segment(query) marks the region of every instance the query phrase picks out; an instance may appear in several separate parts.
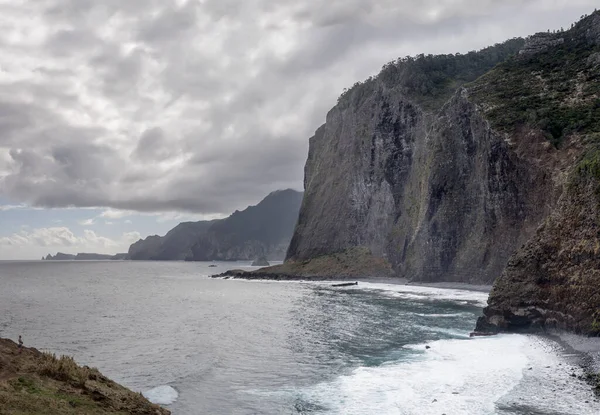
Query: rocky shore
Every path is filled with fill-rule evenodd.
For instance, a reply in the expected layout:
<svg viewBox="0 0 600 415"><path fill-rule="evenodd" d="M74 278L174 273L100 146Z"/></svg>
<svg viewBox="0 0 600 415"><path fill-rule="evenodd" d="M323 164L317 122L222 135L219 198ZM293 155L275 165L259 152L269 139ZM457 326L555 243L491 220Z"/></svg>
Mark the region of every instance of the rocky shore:
<svg viewBox="0 0 600 415"><path fill-rule="evenodd" d="M324 281L341 281L363 279L394 279L394 274L391 266L387 260L373 256L369 249L357 247L345 250L334 254L326 255L303 261L287 261L282 264L251 271L239 270L231 270L212 277L233 278L253 280Z"/></svg>
<svg viewBox="0 0 600 415"><path fill-rule="evenodd" d="M105 377L96 369L77 365L72 358L64 356L59 358L49 353L41 352L37 349L24 347L20 350L14 341L0 338L0 415L16 414L23 415L57 415L120 414L155 415L169 415L170 411L151 403L139 393L134 392Z"/></svg>
<svg viewBox="0 0 600 415"><path fill-rule="evenodd" d="M563 349L565 353L575 356L575 363L582 368L582 374L576 376L580 379L586 381L593 389L599 400L600 398L600 337L588 337L566 332L557 332L547 335L553 340L557 342Z"/></svg>

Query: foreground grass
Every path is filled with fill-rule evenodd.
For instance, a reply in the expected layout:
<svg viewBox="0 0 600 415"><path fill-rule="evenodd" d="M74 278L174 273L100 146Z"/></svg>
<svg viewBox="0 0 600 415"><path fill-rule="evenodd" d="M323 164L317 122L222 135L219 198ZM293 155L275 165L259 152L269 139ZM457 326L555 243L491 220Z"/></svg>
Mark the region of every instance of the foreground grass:
<svg viewBox="0 0 600 415"><path fill-rule="evenodd" d="M141 394L133 392L103 376L97 369L77 365L71 357L64 356L60 357L32 349L25 348L19 353L15 343L0 338L0 415L8 415L111 414L139 414L166 415L170 412L146 400Z"/></svg>

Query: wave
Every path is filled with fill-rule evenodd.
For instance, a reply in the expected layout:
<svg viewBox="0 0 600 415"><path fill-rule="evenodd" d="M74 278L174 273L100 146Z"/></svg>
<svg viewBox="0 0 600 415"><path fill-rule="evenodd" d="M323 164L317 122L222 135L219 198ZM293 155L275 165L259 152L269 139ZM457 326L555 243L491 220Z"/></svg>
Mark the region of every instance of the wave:
<svg viewBox="0 0 600 415"><path fill-rule="evenodd" d="M380 283L370 283L366 282L359 284L358 289L374 290L381 291L383 294L406 299L420 301L434 300L438 301L443 300L456 302L462 304L471 304L483 307L487 306L488 293L477 291L419 286L407 285L400 285Z"/></svg>
<svg viewBox="0 0 600 415"><path fill-rule="evenodd" d="M438 314L434 313L430 314L424 313L413 313L417 316L424 317L447 318L458 317L469 315L469 313L458 313Z"/></svg>
<svg viewBox="0 0 600 415"><path fill-rule="evenodd" d="M177 391L172 387L168 385L163 385L154 388L142 393L149 401L155 404L164 405L168 405L174 403L177 399L179 395Z"/></svg>
<svg viewBox="0 0 600 415"><path fill-rule="evenodd" d="M531 397L535 395L535 406L529 406L543 413L596 414L599 407L586 404L582 393L592 394L584 385L574 385L557 395L549 386L540 390L537 378L541 377L548 383L555 379L570 380L569 375L562 372L567 367L558 366L559 360L554 351L540 347L538 339L522 335L502 335L494 337L466 340L451 339L427 343L431 347L420 354L414 355L409 359L377 367L360 367L347 375L297 391L297 398L304 402L326 409L318 413L355 415L380 414L423 415L458 414L478 415L526 413L519 410L525 402L532 403ZM514 390L521 390L521 395L515 394ZM565 412L554 412L559 408ZM513 406L516 401L521 407Z"/></svg>

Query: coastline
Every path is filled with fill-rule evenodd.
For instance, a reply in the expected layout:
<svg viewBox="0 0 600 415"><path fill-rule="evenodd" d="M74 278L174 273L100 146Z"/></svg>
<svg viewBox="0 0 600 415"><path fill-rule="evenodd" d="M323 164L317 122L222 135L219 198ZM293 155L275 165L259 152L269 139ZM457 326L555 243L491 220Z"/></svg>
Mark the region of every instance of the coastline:
<svg viewBox="0 0 600 415"><path fill-rule="evenodd" d="M492 285L473 284L457 282L425 282L411 281L405 278L387 277L376 276L372 277L340 275L302 275L284 274L265 272L261 272L264 268L257 268L259 269L248 271L249 270L234 269L218 274L209 275L210 278L221 279L232 279L254 281L279 281L284 282L288 281L305 282L352 282L373 283L395 285L417 286L444 289L450 289L471 291L484 292L490 293Z"/></svg>
<svg viewBox="0 0 600 415"><path fill-rule="evenodd" d="M588 337L572 333L558 332L551 332L541 335L555 342L561 349L564 355L569 357L573 360L573 364L581 368L583 372L579 378L587 382L592 388L595 393L596 400L600 402L600 337Z"/></svg>
<svg viewBox="0 0 600 415"><path fill-rule="evenodd" d="M590 388L596 402L600 402L600 337L588 337L566 332L533 332L528 334L537 337L543 342L548 343L552 347L559 358L565 359L572 368L569 370L568 379L575 378L586 383ZM490 293L492 285L482 285L452 282L429 283L423 282L413 282L403 278L375 277L371 278L342 276L317 276L279 275L263 273L258 269L253 271L239 270L232 270L210 276L211 278L244 280L251 281L303 282L307 283L316 282L324 283L353 282L363 283L376 284L385 284L397 286L407 286L469 291L484 293ZM575 368L579 368L579 374L574 373Z"/></svg>

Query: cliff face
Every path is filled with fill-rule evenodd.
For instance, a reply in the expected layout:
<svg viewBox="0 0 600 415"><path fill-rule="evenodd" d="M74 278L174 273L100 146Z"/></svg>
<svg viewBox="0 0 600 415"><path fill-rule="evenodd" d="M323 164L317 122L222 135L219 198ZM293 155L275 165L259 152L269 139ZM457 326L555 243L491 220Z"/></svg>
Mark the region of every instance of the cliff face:
<svg viewBox="0 0 600 415"><path fill-rule="evenodd" d="M271 193L256 206L252 206L240 212L236 212L224 220L214 223L206 233L200 237L192 248L189 260L201 261L210 260L254 260L262 256L270 260L280 260L284 258L297 220L302 197L302 193L291 190L285 190Z"/></svg>
<svg viewBox="0 0 600 415"><path fill-rule="evenodd" d="M488 305L477 325L477 331L508 331L553 328L565 329L588 334L600 334L600 150L590 152L574 170L566 185L558 207L544 222L535 235L510 261L502 276L496 283L490 295Z"/></svg>
<svg viewBox="0 0 600 415"><path fill-rule="evenodd" d="M393 74L399 82L390 81L383 75L354 91L328 114L327 121L310 140L310 150L305 172L305 195L298 225L288 252L288 260L295 261L331 254L358 246L368 247L374 256L387 258L398 276L423 281L491 282L498 275L517 246L524 242L547 211L552 194L553 184L543 166L528 163L529 153L551 160L554 150L541 135L525 131L520 134L527 138L526 150L519 148L494 131L470 96L471 88L461 88L440 108L432 108L405 85L407 75ZM414 71L422 68L398 68L398 71Z"/></svg>
<svg viewBox="0 0 600 415"><path fill-rule="evenodd" d="M300 220L289 251L289 259L301 260L342 251L355 246L368 247L375 256L388 258L399 276L432 282L440 278L457 281L490 282L501 272L510 254L525 240L546 212L547 196L551 195L551 184L541 167L528 165L501 136L493 131L469 98L469 89L460 90L437 114L428 113L398 90L389 90L377 81L367 98L356 107L336 108L329 113L326 123L310 141L310 153L306 168L306 194L300 215ZM533 135L532 147L544 147L545 139ZM550 149L542 152L545 157L553 156Z"/></svg>
<svg viewBox="0 0 600 415"><path fill-rule="evenodd" d="M302 197L302 193L291 190L272 192L257 205L235 213L223 220L182 223L167 233L164 237L152 236L134 243L129 250L130 258L136 260L187 260L192 261L227 260L254 260L260 257L276 260L284 258L297 218Z"/></svg>
<svg viewBox="0 0 600 415"><path fill-rule="evenodd" d="M133 260L184 260L191 255L191 248L196 242L200 236L206 233L210 227L216 221L201 221L199 222L189 222L181 223L171 230L163 237L156 235L150 236L131 245L129 249L129 258Z"/></svg>
<svg viewBox="0 0 600 415"><path fill-rule="evenodd" d="M595 54L598 48L598 14L593 14L568 32L538 35L524 41L517 39L476 53L407 59L386 65L378 76L355 86L344 94L312 138L305 173L305 193L298 224L288 251L287 262L295 264L361 247L368 249L373 256L387 259L398 276L420 281L451 281L490 283L501 274L510 256L533 235L538 226L555 207L567 172L582 151L580 136L594 131L598 126L597 110L598 88Z"/></svg>

